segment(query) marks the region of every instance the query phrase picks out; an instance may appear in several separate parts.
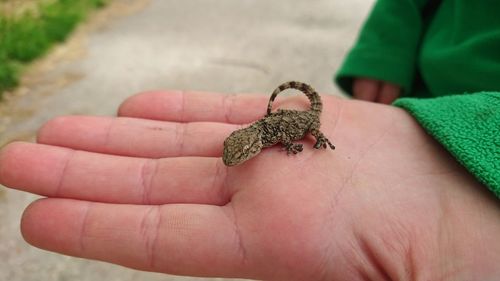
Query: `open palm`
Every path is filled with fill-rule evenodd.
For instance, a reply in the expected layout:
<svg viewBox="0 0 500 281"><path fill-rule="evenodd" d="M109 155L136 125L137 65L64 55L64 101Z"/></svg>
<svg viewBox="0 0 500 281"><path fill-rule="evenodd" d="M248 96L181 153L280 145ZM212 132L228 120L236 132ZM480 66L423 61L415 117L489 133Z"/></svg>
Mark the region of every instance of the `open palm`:
<svg viewBox="0 0 500 281"><path fill-rule="evenodd" d="M439 263L445 254L468 254L447 234L452 233L462 239L475 239L475 234L458 221L458 211L468 207L477 211L478 205L485 206L480 218L498 217L500 212L491 196L402 110L387 106L323 96L322 132L338 147L335 151L313 149L314 139L304 139L304 152L289 156L278 147L266 149L258 156L239 166L228 168L221 161L222 142L232 131L264 115L267 102L266 96L235 96L201 93L147 92L123 102L117 118L74 116L57 118L49 122L39 131L38 144L15 142L4 148L0 156L0 181L7 186L50 197L34 202L25 212L21 225L24 238L35 246L69 255L111 262L142 270L199 276L244 277L271 280L381 280L385 279L402 280L418 276L424 279L443 278L460 271L460 262L437 268L426 268L427 263ZM471 225L480 217L473 212L461 218ZM289 104L306 104L306 99L288 99ZM482 235L482 239L495 239L494 235Z"/></svg>

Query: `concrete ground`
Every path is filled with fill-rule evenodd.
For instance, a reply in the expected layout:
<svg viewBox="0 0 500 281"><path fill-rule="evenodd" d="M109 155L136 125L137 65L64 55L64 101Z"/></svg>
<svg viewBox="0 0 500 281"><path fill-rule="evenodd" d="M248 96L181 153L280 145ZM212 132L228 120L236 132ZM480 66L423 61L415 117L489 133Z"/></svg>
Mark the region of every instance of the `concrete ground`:
<svg viewBox="0 0 500 281"><path fill-rule="evenodd" d="M98 12L77 30L70 40L36 63L27 70L21 87L9 94L0 106L0 146L15 139L33 141L38 127L55 116L73 114L112 115L122 100L135 93L152 89L192 89L230 93L239 92L268 93L280 83L289 80L307 81L323 93L339 94L331 79L355 37L374 0L275 0L271 1L263 0L114 0L108 7ZM19 222L23 209L37 197L0 187L0 280L18 281L55 280L217 280L202 278L187 278L142 272L100 262L77 259L43 251L30 246L22 239L19 229Z"/></svg>

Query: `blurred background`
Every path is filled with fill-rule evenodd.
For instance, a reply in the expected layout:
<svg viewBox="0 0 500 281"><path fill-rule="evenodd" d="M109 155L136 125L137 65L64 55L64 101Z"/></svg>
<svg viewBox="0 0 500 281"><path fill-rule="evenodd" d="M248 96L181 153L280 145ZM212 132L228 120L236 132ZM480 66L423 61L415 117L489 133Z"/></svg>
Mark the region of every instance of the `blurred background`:
<svg viewBox="0 0 500 281"><path fill-rule="evenodd" d="M54 116L75 114L96 115L114 115L120 102L135 93L155 89L199 90L212 92L269 94L278 84L290 80L297 80L309 83L322 93L340 95L339 90L333 86L332 77L355 39L359 28L375 0L186 0L182 1L164 0L0 0L0 146L14 140L34 141L37 128ZM0 280L18 281L53 280L223 280L219 279L178 277L137 271L110 264L68 257L44 251L30 246L22 239L19 229L19 222L23 210L36 196L10 190L0 187Z"/></svg>

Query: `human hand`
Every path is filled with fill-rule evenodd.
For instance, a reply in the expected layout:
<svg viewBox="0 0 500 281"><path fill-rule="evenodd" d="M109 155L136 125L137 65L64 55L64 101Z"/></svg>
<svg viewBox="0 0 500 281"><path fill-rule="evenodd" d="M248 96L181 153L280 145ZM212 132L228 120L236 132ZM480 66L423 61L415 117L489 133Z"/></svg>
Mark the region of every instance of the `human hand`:
<svg viewBox="0 0 500 281"><path fill-rule="evenodd" d="M385 104L390 104L400 96L401 90L400 86L391 83L373 79L367 78L355 78L353 82L353 94L354 98L366 101L375 102Z"/></svg>
<svg viewBox="0 0 500 281"><path fill-rule="evenodd" d="M37 247L68 255L110 262L142 270L197 276L243 277L270 280L486 280L488 276L498 276L498 241L500 209L498 202L459 165L401 109L357 101L349 101L323 95L322 130L338 148L334 151L312 149L313 139L305 139L304 152L290 157L278 147L268 148L255 158L236 167L227 168L221 162L222 144L231 131L264 115L268 96L229 96L205 93L153 92L132 97L120 107L118 118L75 116L55 118L38 131L38 144L14 142L0 152L0 182L10 187L50 197L35 202L26 209L21 222L21 230L26 241ZM286 99L286 104L300 105L305 99Z"/></svg>

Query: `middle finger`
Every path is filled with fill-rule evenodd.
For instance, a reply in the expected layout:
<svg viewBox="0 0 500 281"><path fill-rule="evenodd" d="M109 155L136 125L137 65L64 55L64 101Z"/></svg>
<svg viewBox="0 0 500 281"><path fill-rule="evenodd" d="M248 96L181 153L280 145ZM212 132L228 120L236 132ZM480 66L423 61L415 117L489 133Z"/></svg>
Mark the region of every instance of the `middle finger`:
<svg viewBox="0 0 500 281"><path fill-rule="evenodd" d="M49 197L60 197L101 202L135 204L193 203L223 205L227 203L231 194L227 192L225 183L226 169L219 158L207 157L185 157L158 159L151 159L110 155L74 150L55 146L18 142L7 145L0 154L0 179L2 184L9 187Z"/></svg>

